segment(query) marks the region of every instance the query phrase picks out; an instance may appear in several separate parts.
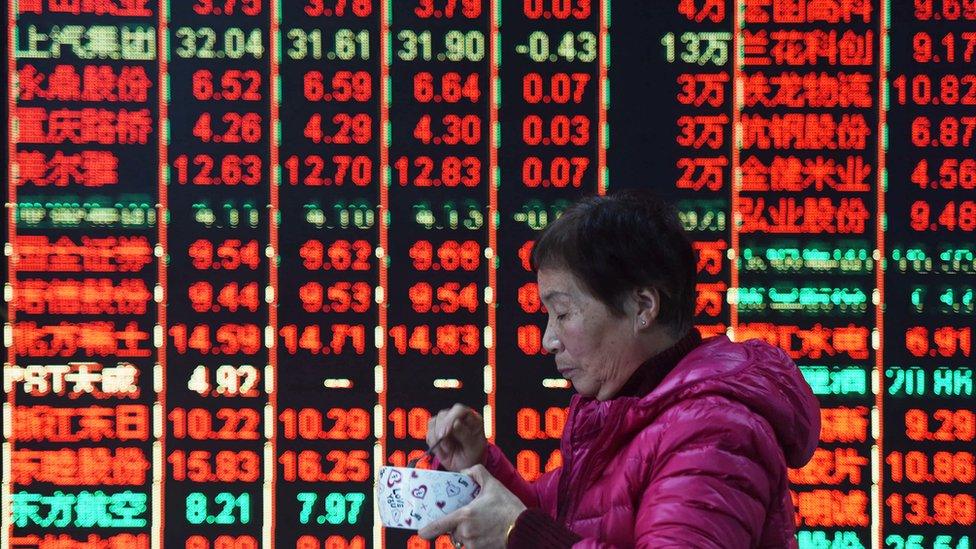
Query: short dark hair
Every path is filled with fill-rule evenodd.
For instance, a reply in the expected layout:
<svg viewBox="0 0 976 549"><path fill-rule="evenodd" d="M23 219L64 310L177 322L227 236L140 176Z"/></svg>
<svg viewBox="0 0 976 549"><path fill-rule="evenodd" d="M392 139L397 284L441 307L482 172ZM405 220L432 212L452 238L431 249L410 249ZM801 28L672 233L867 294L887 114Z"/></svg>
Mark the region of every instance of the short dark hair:
<svg viewBox="0 0 976 549"><path fill-rule="evenodd" d="M566 209L558 219L548 225L534 244L531 255L531 267L536 272L541 268L562 268L573 274L591 294L618 315L624 315L623 303L627 294L637 288L654 287L660 294L659 323L669 327L675 337L682 337L693 325L695 298L696 262L690 240L681 225L675 208L649 191L625 190L610 195L585 197Z"/></svg>

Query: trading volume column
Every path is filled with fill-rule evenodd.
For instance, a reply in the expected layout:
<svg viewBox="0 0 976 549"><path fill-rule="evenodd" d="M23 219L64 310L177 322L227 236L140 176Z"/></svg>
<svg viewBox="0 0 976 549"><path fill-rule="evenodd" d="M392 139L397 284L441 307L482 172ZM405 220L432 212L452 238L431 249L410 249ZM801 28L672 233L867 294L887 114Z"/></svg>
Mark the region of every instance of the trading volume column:
<svg viewBox="0 0 976 549"><path fill-rule="evenodd" d="M738 150L733 146L732 131L735 103L731 81L735 69L732 26L735 21L735 11L721 2L679 2L677 8L684 28L695 29L682 32L667 32L660 40L665 59L681 68L675 79L677 109L675 144L678 148L674 165L677 170L672 191L682 224L691 236L697 260L696 322L703 337L724 334L732 321L733 315L726 298L730 283L734 284L727 259L731 233L730 212L734 206L732 177L732 166L738 162ZM651 181L633 181L630 185L659 184Z"/></svg>
<svg viewBox="0 0 976 549"><path fill-rule="evenodd" d="M558 374L542 343L547 318L529 262L533 240L572 202L583 194L596 194L600 189L600 67L601 22L609 17L602 2L539 0L502 4L502 66L505 76L502 83L500 169L499 269L498 322L498 442L523 477L531 481L561 464L558 442L565 424L570 384Z"/></svg>
<svg viewBox="0 0 976 549"><path fill-rule="evenodd" d="M973 439L976 434L973 393L973 321L976 304L974 277L976 273L976 161L972 152L976 137L976 31L976 3L969 1L918 0L913 3L890 2L890 65L888 72L887 230L890 250L885 278L887 308L885 333L884 414L884 541L888 547L971 547L976 516Z"/></svg>
<svg viewBox="0 0 976 549"><path fill-rule="evenodd" d="M165 547L196 549L231 546L247 549L261 545L270 492L263 484L272 456L267 455L269 366L266 344L269 313L266 301L275 291L268 287L270 182L268 161L270 112L269 105L270 7L263 1L217 2L201 1L168 5L168 133L168 265L166 342L167 346L165 432L166 447Z"/></svg>
<svg viewBox="0 0 976 549"><path fill-rule="evenodd" d="M277 174L280 186L280 253L277 342L278 377L276 515L277 547L307 549L362 549L368 545L373 524L373 420L377 397L376 384L377 352L373 336L378 325L379 271L379 250L381 163L381 2L364 0L306 1L282 0L276 3L281 17L280 129Z"/></svg>
<svg viewBox="0 0 976 549"><path fill-rule="evenodd" d="M733 142L732 133L736 112L732 82L735 65L734 29L736 9L730 0L618 3L613 8L614 36L644 35L648 38L614 49L611 70L613 105L621 107L610 109L610 126L613 130L609 164L613 188L647 188L675 204L683 226L690 236L697 260L695 322L704 337L728 333L734 311L726 297L733 278L729 254L732 220L732 166L738 162L738 151ZM663 108L647 108L636 117L632 105L667 105Z"/></svg>
<svg viewBox="0 0 976 549"><path fill-rule="evenodd" d="M739 315L734 337L740 341L755 337L781 347L796 361L822 405L821 443L809 465L788 474L798 515L798 536L801 544L871 544L870 524L876 515L877 489L872 472L879 468L876 440L879 421L872 382L880 334L876 330L876 310L883 298L875 273L880 266L880 214L875 200L878 179L878 114L879 11L869 1L838 3L778 0L745 5L737 39L741 45L736 86L741 92L737 136L741 162L736 166L735 225L739 278L731 296Z"/></svg>
<svg viewBox="0 0 976 549"><path fill-rule="evenodd" d="M6 547L73 547L85 544L148 549L159 523L158 493L150 472L154 440L150 412L161 388L153 382L156 355L152 340L158 306L153 301L157 261L153 253L157 240L157 80L156 11L139 7L95 9L92 4L72 9L55 2L10 2L8 64L10 88L8 203L11 207L5 241L8 264L5 298L10 324L5 326L3 445L3 512L0 544Z"/></svg>
<svg viewBox="0 0 976 549"><path fill-rule="evenodd" d="M460 402L482 411L487 401L485 375L490 341L485 300L493 251L489 250L490 112L491 16L488 0L419 0L411 2L391 2L391 119L389 211L389 266L400 274L389 281L388 326L385 342L388 359L386 429L389 463L401 465L425 449L426 424L431 414ZM401 546L407 537L400 533L387 532L390 546ZM414 536L411 545L426 544Z"/></svg>

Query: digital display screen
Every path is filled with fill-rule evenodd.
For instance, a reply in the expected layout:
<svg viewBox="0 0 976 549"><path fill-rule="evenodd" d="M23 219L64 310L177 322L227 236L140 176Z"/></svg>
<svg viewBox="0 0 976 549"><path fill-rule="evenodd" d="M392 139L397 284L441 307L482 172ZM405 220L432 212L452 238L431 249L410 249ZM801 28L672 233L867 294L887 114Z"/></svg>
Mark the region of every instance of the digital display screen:
<svg viewBox="0 0 976 549"><path fill-rule="evenodd" d="M546 315L528 261L533 239L575 199L625 188L651 188L677 205L698 258L696 322L703 335L762 339L783 348L796 361L822 404L821 444L808 466L790 472L799 546L807 548L969 549L976 521L972 344L976 302L976 0L686 0L633 2L592 0L8 0L6 7L6 207L4 211L2 516L0 546L14 548L356 549L452 547L446 537L430 544L407 531L382 529L373 502L377 469L422 455L430 415L459 401L484 414L487 432L529 481L561 464L558 446L572 390L541 345Z"/></svg>

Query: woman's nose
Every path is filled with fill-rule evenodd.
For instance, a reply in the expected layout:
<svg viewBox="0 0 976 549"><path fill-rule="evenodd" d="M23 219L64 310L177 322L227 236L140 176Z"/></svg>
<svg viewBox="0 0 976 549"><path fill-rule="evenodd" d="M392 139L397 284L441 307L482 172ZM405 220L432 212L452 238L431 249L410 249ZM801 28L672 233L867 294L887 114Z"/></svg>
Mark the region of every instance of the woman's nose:
<svg viewBox="0 0 976 549"><path fill-rule="evenodd" d="M549 353L556 354L561 348L561 344L555 332L551 327L547 325L542 342L544 349Z"/></svg>

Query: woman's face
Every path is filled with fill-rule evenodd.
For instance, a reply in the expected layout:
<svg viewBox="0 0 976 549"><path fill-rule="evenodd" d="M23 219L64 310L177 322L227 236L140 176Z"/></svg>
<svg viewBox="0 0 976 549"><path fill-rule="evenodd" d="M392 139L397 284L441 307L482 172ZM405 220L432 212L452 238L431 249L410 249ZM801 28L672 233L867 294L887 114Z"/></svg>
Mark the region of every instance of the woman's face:
<svg viewBox="0 0 976 549"><path fill-rule="evenodd" d="M636 327L637 302L625 303L625 315L617 316L606 306L586 290L568 270L554 268L545 268L538 271L537 278L540 297L548 312L548 322L542 342L546 350L554 355L557 368L562 376L571 381L576 391L582 395L603 400L610 398L620 389L641 362L643 356ZM635 314L629 314L633 308Z"/></svg>

